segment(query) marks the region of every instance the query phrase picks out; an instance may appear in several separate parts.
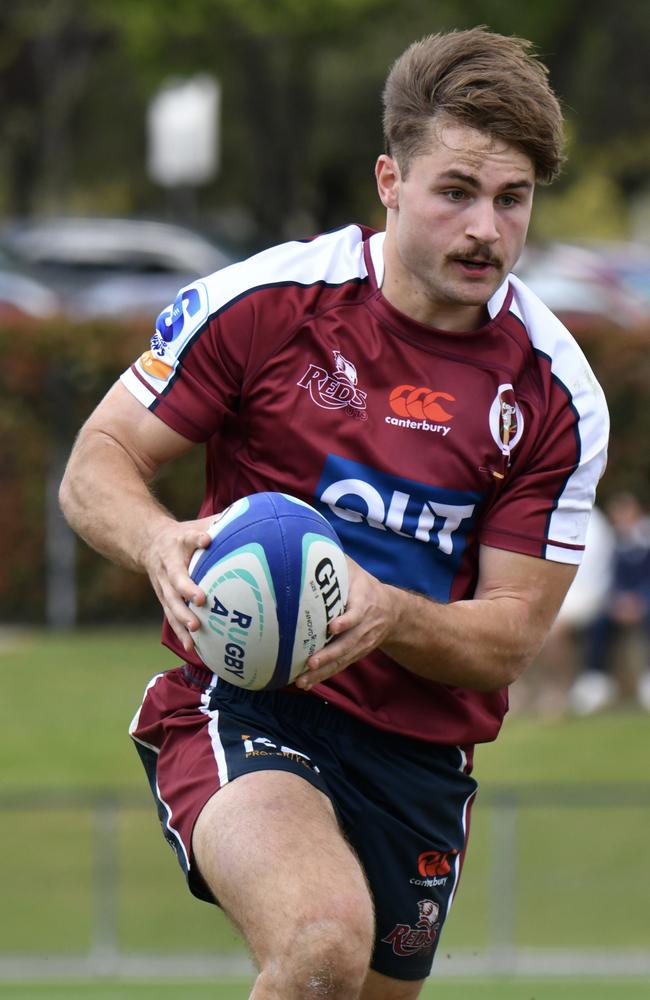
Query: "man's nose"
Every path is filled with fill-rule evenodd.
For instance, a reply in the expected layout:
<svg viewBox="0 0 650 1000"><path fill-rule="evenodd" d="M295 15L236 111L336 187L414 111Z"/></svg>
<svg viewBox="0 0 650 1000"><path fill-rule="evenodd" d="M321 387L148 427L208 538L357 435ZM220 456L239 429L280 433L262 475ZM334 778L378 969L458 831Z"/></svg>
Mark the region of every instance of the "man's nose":
<svg viewBox="0 0 650 1000"><path fill-rule="evenodd" d="M477 198L467 218L466 229L466 236L480 243L493 244L499 239L500 235L497 226L495 208L491 200L485 200Z"/></svg>

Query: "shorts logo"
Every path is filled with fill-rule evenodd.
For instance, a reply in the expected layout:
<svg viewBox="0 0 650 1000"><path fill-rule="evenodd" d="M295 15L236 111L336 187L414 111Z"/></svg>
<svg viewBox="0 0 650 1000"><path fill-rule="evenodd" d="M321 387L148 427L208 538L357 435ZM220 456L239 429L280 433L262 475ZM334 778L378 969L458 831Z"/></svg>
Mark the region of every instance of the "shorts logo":
<svg viewBox="0 0 650 1000"><path fill-rule="evenodd" d="M418 856L418 872L423 877L446 875L450 873L452 866L450 859L454 860L458 853L458 850L454 849L447 852L436 851L432 850L423 852Z"/></svg>
<svg viewBox="0 0 650 1000"><path fill-rule="evenodd" d="M403 427L414 430L421 430L442 434L444 438L452 428L447 425L455 416L443 404L441 400L448 404L455 402L455 397L449 393L440 390L435 391L425 386L416 387L410 384L402 384L394 388L389 395L389 405L395 416L386 416L385 422L394 426Z"/></svg>
<svg viewBox="0 0 650 1000"><path fill-rule="evenodd" d="M244 754L247 759L258 757L281 757L307 766L315 772L320 773L318 767L312 763L311 758L307 755L286 745L278 745L264 736L253 737L249 734L241 734L244 748Z"/></svg>
<svg viewBox="0 0 650 1000"><path fill-rule="evenodd" d="M439 905L430 899L418 900L419 918L414 926L407 924L397 924L393 929L382 941L392 945L393 953L400 957L408 957L418 952L430 950L436 938L440 926L438 921L439 911Z"/></svg>
<svg viewBox="0 0 650 1000"><path fill-rule="evenodd" d="M356 367L338 351L334 350L334 369L329 373L324 367L311 363L297 385L308 390L313 403L324 409L343 409L349 414L363 420L367 419L366 408L367 393L357 387L358 379Z"/></svg>
<svg viewBox="0 0 650 1000"><path fill-rule="evenodd" d="M458 850L454 849L447 852L436 851L432 850L423 852L418 856L418 872L421 877L409 879L410 884L429 888L446 885L454 863Z"/></svg>
<svg viewBox="0 0 650 1000"><path fill-rule="evenodd" d="M519 442L522 436L524 428L524 420L522 412L515 398L512 384L503 384L498 387L497 395L491 405L489 413L489 425L491 434L495 442L504 456L509 457L511 451Z"/></svg>

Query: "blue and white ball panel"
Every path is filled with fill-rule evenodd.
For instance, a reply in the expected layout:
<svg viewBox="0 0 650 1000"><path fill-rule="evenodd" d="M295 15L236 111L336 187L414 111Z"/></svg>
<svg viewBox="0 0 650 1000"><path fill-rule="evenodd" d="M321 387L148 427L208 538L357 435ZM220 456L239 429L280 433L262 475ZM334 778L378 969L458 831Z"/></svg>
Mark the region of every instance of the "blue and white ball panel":
<svg viewBox="0 0 650 1000"><path fill-rule="evenodd" d="M228 682L248 689L275 688L290 684L305 668L307 658L328 641L328 623L345 610L348 589L347 566L339 539L325 518L302 500L277 493L259 493L237 500L207 529L213 540L207 550L197 550L189 564L190 577L207 593L204 606L191 606L202 626L193 636L198 654L209 669Z"/></svg>
<svg viewBox="0 0 650 1000"><path fill-rule="evenodd" d="M271 575L262 546L249 544L214 561L207 567L201 583L206 592L206 604L192 609L201 622L201 627L193 637L195 646L200 657L217 673L234 684L252 688L266 687L272 680L275 664L268 656L267 649L277 649L279 644L279 629L277 615L273 612L276 601ZM216 652L219 659L218 666L211 666Z"/></svg>
<svg viewBox="0 0 650 1000"><path fill-rule="evenodd" d="M347 564L339 542L334 542L320 534L311 533L303 537L302 578L300 588L300 601L291 663L303 663L314 653L324 645L328 637L327 629L330 620L344 613L347 597Z"/></svg>

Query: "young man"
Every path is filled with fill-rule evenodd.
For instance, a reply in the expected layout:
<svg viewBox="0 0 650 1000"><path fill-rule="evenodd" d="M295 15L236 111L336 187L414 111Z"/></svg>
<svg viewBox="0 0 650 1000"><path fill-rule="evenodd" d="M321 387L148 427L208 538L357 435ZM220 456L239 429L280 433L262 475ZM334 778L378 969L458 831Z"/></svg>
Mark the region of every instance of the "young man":
<svg viewBox="0 0 650 1000"><path fill-rule="evenodd" d="M79 435L62 488L62 506L76 531L112 559L148 574L166 614L164 639L184 664L153 679L131 729L158 801L162 825L197 896L219 903L243 933L258 966L254 1000L320 997L409 1000L418 996L458 883L476 782L470 776L474 743L495 739L507 706L507 687L539 650L580 560L594 492L605 462L607 415L601 392L578 346L542 303L509 273L524 245L536 181L550 182L562 162L562 117L543 68L522 41L477 29L426 38L410 47L392 68L385 89L386 152L376 162L378 192L388 215L384 234L353 225L315 239L276 247L189 286L161 316L151 346L104 399ZM192 550L209 542L204 530L214 514L242 495L264 490L282 490L315 504L334 524L350 557L351 589L346 613L331 623L332 639L297 683L282 692L246 692L216 681L193 651L192 634L199 625L187 602L205 600L186 573ZM207 493L198 520L180 524L154 500L146 486L159 467L201 441L207 448Z"/></svg>

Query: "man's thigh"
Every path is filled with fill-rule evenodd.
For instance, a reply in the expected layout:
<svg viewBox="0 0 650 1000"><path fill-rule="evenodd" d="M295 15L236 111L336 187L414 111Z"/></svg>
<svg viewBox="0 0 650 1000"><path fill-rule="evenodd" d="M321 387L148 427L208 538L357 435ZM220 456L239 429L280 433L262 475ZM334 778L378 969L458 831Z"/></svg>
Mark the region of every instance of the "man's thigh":
<svg viewBox="0 0 650 1000"><path fill-rule="evenodd" d="M225 786L209 800L196 821L192 841L193 857L203 879L227 914L241 930L259 964L300 947L301 938L312 933L328 934L331 929L346 927L351 935L359 935L359 947L370 947L373 930L372 901L361 866L342 835L329 799L301 776L283 771L264 770L245 774Z"/></svg>

